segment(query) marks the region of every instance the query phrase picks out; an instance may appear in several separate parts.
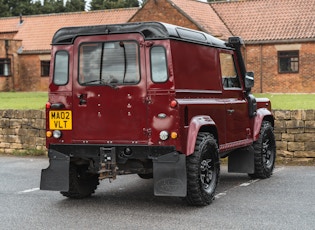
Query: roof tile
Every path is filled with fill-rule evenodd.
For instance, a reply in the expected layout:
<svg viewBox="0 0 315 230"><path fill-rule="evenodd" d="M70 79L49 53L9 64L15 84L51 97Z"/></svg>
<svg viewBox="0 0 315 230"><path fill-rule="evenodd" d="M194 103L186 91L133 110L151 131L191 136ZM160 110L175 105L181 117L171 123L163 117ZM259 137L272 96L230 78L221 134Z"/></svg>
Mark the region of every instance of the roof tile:
<svg viewBox="0 0 315 230"><path fill-rule="evenodd" d="M201 30L221 39L227 39L231 34L230 32L213 9L211 7L208 3L192 0L169 0L179 8L199 26Z"/></svg>
<svg viewBox="0 0 315 230"><path fill-rule="evenodd" d="M128 8L124 9L119 9L84 12L54 14L27 16L23 16L23 23L19 24L20 17L13 17L0 19L0 32L18 31L14 38L18 40L21 39L24 51L46 50L50 50L50 46L51 40L55 32L62 27L71 26L78 26L104 24L108 24L125 23L137 12L138 8Z"/></svg>
<svg viewBox="0 0 315 230"><path fill-rule="evenodd" d="M247 1L219 2L211 3L212 8L213 8L225 23L233 34L242 36L245 41L256 41L279 40L302 39L315 39L315 0L248 0Z"/></svg>

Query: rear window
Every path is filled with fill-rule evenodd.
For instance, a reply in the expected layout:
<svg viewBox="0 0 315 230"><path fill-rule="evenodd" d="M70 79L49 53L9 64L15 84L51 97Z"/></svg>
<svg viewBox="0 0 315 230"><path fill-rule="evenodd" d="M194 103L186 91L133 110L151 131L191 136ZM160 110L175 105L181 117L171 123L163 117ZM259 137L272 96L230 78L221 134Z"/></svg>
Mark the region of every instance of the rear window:
<svg viewBox="0 0 315 230"><path fill-rule="evenodd" d="M111 42L89 43L84 43L80 45L79 54L79 83L83 85L125 84L133 84L138 83L140 79L139 56L139 51L138 44L133 41L109 41Z"/></svg>

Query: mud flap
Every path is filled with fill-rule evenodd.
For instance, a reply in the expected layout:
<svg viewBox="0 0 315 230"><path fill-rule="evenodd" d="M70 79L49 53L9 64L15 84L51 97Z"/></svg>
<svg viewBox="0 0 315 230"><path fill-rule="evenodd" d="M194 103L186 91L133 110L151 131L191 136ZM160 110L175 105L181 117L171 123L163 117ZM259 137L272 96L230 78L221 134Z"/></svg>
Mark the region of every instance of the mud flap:
<svg viewBox="0 0 315 230"><path fill-rule="evenodd" d="M69 175L70 157L57 151L53 150L50 149L48 153L50 165L47 169L43 169L41 173L40 189L42 190L61 191L65 191L65 192L69 190Z"/></svg>
<svg viewBox="0 0 315 230"><path fill-rule="evenodd" d="M153 160L153 167L154 189L154 195L159 196L168 196L185 197L187 192L187 186L186 163L186 157L184 154L180 154L176 152L174 152L161 156Z"/></svg>
<svg viewBox="0 0 315 230"><path fill-rule="evenodd" d="M254 166L255 168L254 161L254 154L255 154L254 150L252 146L236 150L229 154L228 161L228 172L237 173L247 173L251 174L254 173Z"/></svg>

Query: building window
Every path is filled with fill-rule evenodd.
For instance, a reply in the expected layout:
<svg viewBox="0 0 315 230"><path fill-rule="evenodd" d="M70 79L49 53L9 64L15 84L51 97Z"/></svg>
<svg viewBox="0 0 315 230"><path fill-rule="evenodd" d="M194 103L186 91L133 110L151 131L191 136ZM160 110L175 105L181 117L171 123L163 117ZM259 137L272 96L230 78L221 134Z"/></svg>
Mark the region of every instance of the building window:
<svg viewBox="0 0 315 230"><path fill-rule="evenodd" d="M50 61L41 61L41 76L44 77L49 76L50 65Z"/></svg>
<svg viewBox="0 0 315 230"><path fill-rule="evenodd" d="M299 51L279 51L278 54L278 67L279 73L297 73L299 70Z"/></svg>
<svg viewBox="0 0 315 230"><path fill-rule="evenodd" d="M9 59L0 59L0 76L10 76L11 74L11 60Z"/></svg>

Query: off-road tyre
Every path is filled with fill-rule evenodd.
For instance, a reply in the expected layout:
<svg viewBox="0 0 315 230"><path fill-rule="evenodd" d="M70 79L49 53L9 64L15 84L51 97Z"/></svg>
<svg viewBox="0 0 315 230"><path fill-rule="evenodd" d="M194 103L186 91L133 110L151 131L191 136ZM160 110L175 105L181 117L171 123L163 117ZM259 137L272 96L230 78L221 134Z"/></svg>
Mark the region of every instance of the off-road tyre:
<svg viewBox="0 0 315 230"><path fill-rule="evenodd" d="M142 179L152 179L153 177L153 173L149 173L147 174L138 174L138 176Z"/></svg>
<svg viewBox="0 0 315 230"><path fill-rule="evenodd" d="M87 173L87 166L77 166L71 163L70 165L69 172L69 191L65 192L59 192L64 196L65 196L69 198L80 199L88 197L95 192L96 189L99 183L99 176L100 175L96 174Z"/></svg>
<svg viewBox="0 0 315 230"><path fill-rule="evenodd" d="M276 143L272 125L271 124L271 123L267 121L263 121L261 126L260 133L258 140L253 143L254 153L254 159L255 169L253 174L248 174L252 178L258 178L263 179L268 178L272 175L275 164L276 154Z"/></svg>
<svg viewBox="0 0 315 230"><path fill-rule="evenodd" d="M208 133L204 132L200 132L197 137L194 153L187 157L186 163L187 171L187 193L186 200L189 205L200 206L205 206L210 204L214 199L215 191L219 180L220 168L220 164L218 152L218 148L217 143L214 137Z"/></svg>

